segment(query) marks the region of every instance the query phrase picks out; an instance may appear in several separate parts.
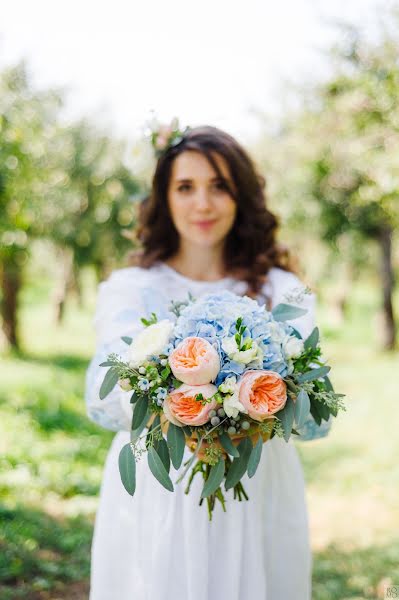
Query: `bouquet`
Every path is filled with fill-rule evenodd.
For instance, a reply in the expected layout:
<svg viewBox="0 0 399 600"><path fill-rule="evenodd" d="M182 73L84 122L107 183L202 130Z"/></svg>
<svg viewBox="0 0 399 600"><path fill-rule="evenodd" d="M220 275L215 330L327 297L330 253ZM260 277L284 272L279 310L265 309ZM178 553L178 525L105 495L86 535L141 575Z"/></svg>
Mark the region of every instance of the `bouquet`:
<svg viewBox="0 0 399 600"><path fill-rule="evenodd" d="M183 465L176 484L191 470L185 492L189 493L191 483L196 474L201 473L204 481L199 504L206 500L210 520L217 499L226 511L225 491L233 489L234 499L249 500L241 480L245 474L254 477L261 458L263 444L276 435L288 442L291 435L295 435L311 415L318 425L345 408L341 394L336 394L328 376L330 368L322 359L317 326L305 341L299 332L286 322L307 313L305 309L282 302L270 311L249 297L225 291L219 293L206 294L196 299L190 294L185 302L172 302L170 309L171 318L159 320L154 312L149 319L142 318L143 329L133 338L122 337L128 348L124 357L111 353L101 365L108 368L99 392L102 400L118 384L123 391L133 391L130 401L133 406L131 441L122 448L119 458L119 469L123 485L129 494L134 495L136 487L136 463L146 452L149 468L160 484L170 491L174 490L170 468L181 469L186 445L194 453Z"/></svg>

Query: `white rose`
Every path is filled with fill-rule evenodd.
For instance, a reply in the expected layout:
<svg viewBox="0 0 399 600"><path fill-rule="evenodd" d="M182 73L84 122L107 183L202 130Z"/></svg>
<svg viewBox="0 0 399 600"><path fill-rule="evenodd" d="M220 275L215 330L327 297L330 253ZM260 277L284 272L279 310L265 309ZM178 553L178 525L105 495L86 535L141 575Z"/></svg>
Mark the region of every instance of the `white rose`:
<svg viewBox="0 0 399 600"><path fill-rule="evenodd" d="M151 356L160 354L169 341L172 332L174 327L174 323L168 319L164 319L143 329L134 339L129 347L127 354L127 359L130 367L136 369L147 359Z"/></svg>
<svg viewBox="0 0 399 600"><path fill-rule="evenodd" d="M223 403L223 407L227 416L234 419L237 417L239 412L247 412L243 404L239 401L238 396L237 389L233 394L226 397L225 398Z"/></svg>
<svg viewBox="0 0 399 600"><path fill-rule="evenodd" d="M286 358L296 358L300 356L303 352L304 348L304 344L303 340L298 338L294 336L287 336L283 343L283 347Z"/></svg>

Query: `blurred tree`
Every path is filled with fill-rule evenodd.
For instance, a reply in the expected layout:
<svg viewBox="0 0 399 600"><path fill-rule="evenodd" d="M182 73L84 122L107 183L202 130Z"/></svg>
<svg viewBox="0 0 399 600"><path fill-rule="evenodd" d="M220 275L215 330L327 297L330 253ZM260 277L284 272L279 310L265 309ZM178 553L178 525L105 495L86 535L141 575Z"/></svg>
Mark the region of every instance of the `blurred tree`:
<svg viewBox="0 0 399 600"><path fill-rule="evenodd" d="M395 346L395 322L392 299L394 284L394 270L392 262L392 239L399 222L399 108L397 100L399 93L399 27L394 28L394 35L383 29L379 42L373 43L363 38L355 28L341 25L341 42L330 51L335 65L334 74L322 83L312 83L301 90L303 103L290 110L281 123L269 125L269 132L257 144L256 151L261 167L272 181L272 200L287 226L293 230L293 240L318 236L327 242L341 264L347 264L344 285L337 296L337 302L344 311L351 280L359 269L370 260L370 248L379 247L379 261L372 257L373 263L380 276L384 319L384 347L392 350ZM391 22L399 24L398 17L394 14Z"/></svg>
<svg viewBox="0 0 399 600"><path fill-rule="evenodd" d="M60 271L55 293L56 318L61 319L67 290L79 289L79 272L82 266L93 265L99 278L115 266L132 243L127 234L134 224L134 210L132 196L138 194L140 187L123 162L125 145L100 132L85 119L69 126L60 123L60 111L62 100L60 94L50 91L40 93L31 89L24 63L6 70L0 75L0 266L2 328L8 344L18 348L18 331L17 324L18 294L23 282L23 269L28 257L30 244L33 239L44 238L53 241L59 260Z"/></svg>
<svg viewBox="0 0 399 600"><path fill-rule="evenodd" d="M18 295L23 279L22 272L27 259L29 240L31 236L36 234L40 216L40 205L42 201L39 182L48 175L42 161L46 153L47 136L61 103L60 97L55 92L32 92L28 81L25 64L21 62L18 66L7 69L0 75L0 278L2 298L1 306L2 328L7 341L14 347L18 347L17 318L17 305Z"/></svg>
<svg viewBox="0 0 399 600"><path fill-rule="evenodd" d="M60 259L60 276L55 293L55 308L57 320L62 317L67 291L74 289L79 293L79 274L82 267L90 265L94 266L98 279L104 278L107 272L117 265L132 245L131 240L123 234L134 226L135 218L133 198L139 191L139 185L123 163L125 148L124 144L98 132L87 120L83 119L69 127L60 129L53 141L54 146L52 171L55 176L54 180L47 184L45 192L48 208L52 213L42 222L51 221L51 229L44 228L41 234L53 240L57 246Z"/></svg>
<svg viewBox="0 0 399 600"><path fill-rule="evenodd" d="M317 122L317 136L312 137L315 152L308 164L310 175L309 181L311 194L317 201L321 209L321 231L324 238L334 243L342 236L351 231L360 234L354 241L373 240L380 249L380 270L384 319L384 348L394 349L396 330L392 299L394 284L394 270L392 262L392 235L399 222L399 107L397 100L399 93L399 39L387 38L374 45L361 38L357 30L352 30L347 42L335 50L341 61L341 73L319 89L320 109L311 114Z"/></svg>

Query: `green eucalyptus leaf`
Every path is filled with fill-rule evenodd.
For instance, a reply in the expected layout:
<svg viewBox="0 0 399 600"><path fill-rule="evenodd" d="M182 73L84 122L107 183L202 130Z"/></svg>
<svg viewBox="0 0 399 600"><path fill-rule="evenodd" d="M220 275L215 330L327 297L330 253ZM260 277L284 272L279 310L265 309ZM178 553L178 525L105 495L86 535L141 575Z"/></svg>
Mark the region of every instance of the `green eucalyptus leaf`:
<svg viewBox="0 0 399 600"><path fill-rule="evenodd" d="M148 464L151 471L156 479L169 491L174 491L173 483L170 478L160 457L154 447L150 447L148 451Z"/></svg>
<svg viewBox="0 0 399 600"><path fill-rule="evenodd" d="M298 428L301 428L304 424L309 415L310 411L310 401L309 397L307 393L304 389L301 389L298 394L295 403L294 411L295 419L296 424Z"/></svg>
<svg viewBox="0 0 399 600"><path fill-rule="evenodd" d="M226 452L230 455L234 457L239 457L239 452L232 442L230 436L226 433L224 432L219 434L219 439L222 446Z"/></svg>
<svg viewBox="0 0 399 600"><path fill-rule="evenodd" d="M146 414L148 407L148 396L140 396L136 403L133 413L132 429L134 430L140 427Z"/></svg>
<svg viewBox="0 0 399 600"><path fill-rule="evenodd" d="M254 446L252 450L249 458L247 472L250 479L255 473L259 464L262 452L263 446L263 440L262 436L259 436L255 446Z"/></svg>
<svg viewBox="0 0 399 600"><path fill-rule="evenodd" d="M127 345L131 345L132 341L132 338L128 336L122 336L121 338Z"/></svg>
<svg viewBox="0 0 399 600"><path fill-rule="evenodd" d="M208 479L205 483L201 494L201 498L207 497L214 493L219 487L224 478L225 468L225 462L223 458L220 458L217 464L211 467Z"/></svg>
<svg viewBox="0 0 399 600"><path fill-rule="evenodd" d="M249 458L251 454L252 448L251 438L247 437L242 440L238 446L239 457L235 458L231 464L226 475L225 488L227 490L235 486L241 479L245 473L247 469Z"/></svg>
<svg viewBox="0 0 399 600"><path fill-rule="evenodd" d="M328 376L325 376L324 378L325 386L327 391L334 391L333 385L332 385L331 381Z"/></svg>
<svg viewBox="0 0 399 600"><path fill-rule="evenodd" d="M120 452L119 457L119 470L122 482L123 485L128 493L132 496L134 495L136 486L136 463L134 455L131 447L129 443L124 445Z"/></svg>
<svg viewBox="0 0 399 600"><path fill-rule="evenodd" d="M169 423L167 434L167 443L169 448L170 456L173 465L175 469L178 469L181 465L183 458L185 446L185 436L183 431L181 427L177 426L172 423Z"/></svg>
<svg viewBox="0 0 399 600"><path fill-rule="evenodd" d="M311 333L305 341L304 344L305 349L313 348L314 349L316 348L319 341L319 331L318 327L315 327Z"/></svg>
<svg viewBox="0 0 399 600"><path fill-rule="evenodd" d="M307 313L307 309L304 309L290 304L280 303L274 307L271 312L273 316L276 321L285 321L297 318Z"/></svg>
<svg viewBox="0 0 399 600"><path fill-rule="evenodd" d="M169 449L167 444L164 438L162 437L161 439L157 440L154 441L154 447L162 461L165 468L168 473L169 473L170 469L170 458Z"/></svg>
<svg viewBox="0 0 399 600"><path fill-rule="evenodd" d="M307 372L298 376L297 379L298 383L302 383L306 381L311 381L319 378L324 376L331 370L331 366L322 366L324 367L315 368L310 371Z"/></svg>
<svg viewBox="0 0 399 600"><path fill-rule="evenodd" d="M143 419L141 424L136 429L132 429L131 432L131 442L135 443L146 426L148 421L149 420L152 413L150 407L148 407L144 419ZM133 413L132 422L133 424L134 415Z"/></svg>
<svg viewBox="0 0 399 600"><path fill-rule="evenodd" d="M136 391L134 391L130 399L130 403L133 404L135 404L139 398L139 397Z"/></svg>
<svg viewBox="0 0 399 600"><path fill-rule="evenodd" d="M284 408L275 415L281 420L281 421L284 432L284 438L287 443L289 439L291 434L294 421L294 404L291 398L288 397Z"/></svg>
<svg viewBox="0 0 399 600"><path fill-rule="evenodd" d="M320 426L322 421L322 417L321 416L318 408L319 408L320 403L316 401L312 401L310 411L317 425Z"/></svg>
<svg viewBox="0 0 399 600"><path fill-rule="evenodd" d="M115 367L111 367L105 375L104 379L100 388L99 396L101 400L105 398L114 388L119 378L118 371Z"/></svg>

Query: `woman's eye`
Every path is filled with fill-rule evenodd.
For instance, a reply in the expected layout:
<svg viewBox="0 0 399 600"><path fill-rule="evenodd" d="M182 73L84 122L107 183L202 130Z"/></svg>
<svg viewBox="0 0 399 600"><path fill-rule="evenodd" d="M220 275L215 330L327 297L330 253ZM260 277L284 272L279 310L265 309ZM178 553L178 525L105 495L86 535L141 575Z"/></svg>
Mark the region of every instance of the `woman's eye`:
<svg viewBox="0 0 399 600"><path fill-rule="evenodd" d="M227 186L226 185L223 181L220 181L215 184L218 189L221 190L227 190Z"/></svg>
<svg viewBox="0 0 399 600"><path fill-rule="evenodd" d="M185 189L189 189L191 186L188 184L182 184L182 185L178 187L178 191L184 191Z"/></svg>

